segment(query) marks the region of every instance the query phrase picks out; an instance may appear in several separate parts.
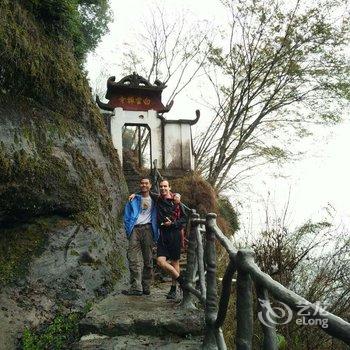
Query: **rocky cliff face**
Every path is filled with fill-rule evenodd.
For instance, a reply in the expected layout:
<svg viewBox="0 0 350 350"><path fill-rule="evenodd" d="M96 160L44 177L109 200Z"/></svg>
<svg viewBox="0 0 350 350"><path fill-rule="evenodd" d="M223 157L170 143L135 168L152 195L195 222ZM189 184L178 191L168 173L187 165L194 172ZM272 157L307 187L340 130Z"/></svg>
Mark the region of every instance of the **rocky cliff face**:
<svg viewBox="0 0 350 350"><path fill-rule="evenodd" d="M57 314L83 309L87 302L107 293L115 284L122 280L125 270L125 251L126 243L121 226L121 207L125 198L126 188L117 154L113 148L101 118L91 99L89 87L71 52L70 44L62 40L53 40L52 33L47 32L25 7L15 1L5 1L0 4L0 50L2 54L2 66L0 70L0 307L0 349L12 349L24 328L38 325L50 320Z"/></svg>

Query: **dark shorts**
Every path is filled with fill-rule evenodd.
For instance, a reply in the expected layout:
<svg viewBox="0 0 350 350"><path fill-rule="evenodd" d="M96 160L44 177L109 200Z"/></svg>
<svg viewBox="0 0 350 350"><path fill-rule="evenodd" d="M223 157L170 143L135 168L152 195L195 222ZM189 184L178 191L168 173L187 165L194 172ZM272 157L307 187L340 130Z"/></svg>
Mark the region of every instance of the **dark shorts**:
<svg viewBox="0 0 350 350"><path fill-rule="evenodd" d="M157 243L157 257L165 257L171 260L180 260L181 248L181 237L180 230L176 229L177 230L171 229L160 229L160 236Z"/></svg>

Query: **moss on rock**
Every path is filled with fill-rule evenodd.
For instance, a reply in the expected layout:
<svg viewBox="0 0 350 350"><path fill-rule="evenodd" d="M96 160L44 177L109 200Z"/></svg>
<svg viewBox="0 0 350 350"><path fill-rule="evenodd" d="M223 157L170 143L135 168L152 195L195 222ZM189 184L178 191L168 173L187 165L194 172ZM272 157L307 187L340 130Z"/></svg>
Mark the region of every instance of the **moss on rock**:
<svg viewBox="0 0 350 350"><path fill-rule="evenodd" d="M40 217L60 216L79 223L84 227L92 227L97 233L108 237L105 242L111 242L115 238L121 199L126 191L126 187L118 157L104 124L101 115L93 102L88 82L75 55L71 42L60 35L55 36L31 9L27 2L5 0L0 2L0 50L1 54L0 83L0 225L17 225L11 229L0 229L0 240L3 248L23 245L23 250L17 256L34 256L42 247L47 230L46 226L33 223ZM2 282L11 281L10 275L19 269L16 250L12 259L10 250L6 252L9 262L0 259L0 268L7 273Z"/></svg>
<svg viewBox="0 0 350 350"><path fill-rule="evenodd" d="M69 115L59 113L41 105L31 99L23 97L16 100L7 94L0 93L0 124L6 121L12 126L7 126L9 131L17 138L17 143L12 140L0 143L0 201L3 211L0 215L0 221L17 220L25 220L29 217L51 213L73 217L85 226L102 227L102 221L101 216L105 216L112 212L113 206L110 190L105 183L104 172L108 172L108 176L120 188L120 192L126 191L118 157L102 123L101 129L93 131L82 123L69 119ZM94 157L99 157L98 154L89 154L88 152L100 152L108 161L102 165L108 168L103 169ZM94 107L88 112L93 120L96 116ZM74 104L74 100L69 103Z"/></svg>
<svg viewBox="0 0 350 350"><path fill-rule="evenodd" d="M41 218L25 224L12 227L3 228L0 237L0 287L14 282L21 278L25 277L29 264L32 258L39 255L43 251L47 238L48 232L53 229L67 226L70 222L59 217L52 217L48 218Z"/></svg>

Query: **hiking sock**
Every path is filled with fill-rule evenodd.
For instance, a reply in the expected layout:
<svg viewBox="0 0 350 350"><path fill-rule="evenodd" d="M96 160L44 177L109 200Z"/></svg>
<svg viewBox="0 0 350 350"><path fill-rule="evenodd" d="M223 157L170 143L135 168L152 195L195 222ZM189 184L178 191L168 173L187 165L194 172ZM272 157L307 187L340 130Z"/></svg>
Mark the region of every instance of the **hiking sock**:
<svg viewBox="0 0 350 350"><path fill-rule="evenodd" d="M176 280L179 284L180 288L183 289L185 284L185 281L182 275L179 275L177 279L176 277Z"/></svg>

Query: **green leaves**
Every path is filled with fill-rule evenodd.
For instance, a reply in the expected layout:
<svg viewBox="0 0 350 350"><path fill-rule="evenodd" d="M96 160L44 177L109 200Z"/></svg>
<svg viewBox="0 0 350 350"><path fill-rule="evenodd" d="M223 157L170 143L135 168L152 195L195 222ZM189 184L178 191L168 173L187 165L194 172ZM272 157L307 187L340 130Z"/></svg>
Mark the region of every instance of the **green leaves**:
<svg viewBox="0 0 350 350"><path fill-rule="evenodd" d="M26 0L25 5L42 23L47 32L52 34L57 40L57 36L72 41L74 48L76 57L82 61L85 57L86 53L94 49L97 45L100 39L108 30L108 23L112 20L112 15L109 6L108 0L44 0L40 1L36 0Z"/></svg>
<svg viewBox="0 0 350 350"><path fill-rule="evenodd" d="M273 146L269 147L264 147L260 149L260 155L266 158L272 159L275 160L287 159L288 157L288 153L284 150L276 146Z"/></svg>
<svg viewBox="0 0 350 350"><path fill-rule="evenodd" d="M226 40L219 45L211 42L208 62L205 66L205 71L217 97L217 105L213 106L214 124L200 136L197 147L200 152L197 156L197 164L212 185L219 190L223 190L225 185L230 182L226 177L238 178L231 171L240 159L247 159L247 169L252 169L251 160L258 153L264 160L287 159L291 154L278 147L270 147L271 140L279 137L282 126L287 135L303 126L304 130L312 128L313 124L331 125L339 122L350 101L350 61L346 47L349 43L350 27L345 25L349 20L349 15L343 7L344 2L323 0L304 2L293 0L288 3L272 0L246 0L243 5L241 1L224 1L232 21L227 25ZM306 136L312 132L302 132L300 136ZM298 133L292 134L297 139ZM239 175L242 170L235 170Z"/></svg>
<svg viewBox="0 0 350 350"><path fill-rule="evenodd" d="M52 349L56 350L67 349L68 344L76 337L78 336L78 323L81 317L78 313L72 313L67 316L63 316L59 315L53 320L53 323L48 326L45 331L40 334L32 333L29 329L25 329L22 340L23 350L37 350Z"/></svg>
<svg viewBox="0 0 350 350"><path fill-rule="evenodd" d="M323 121L329 124L335 124L339 123L342 119L340 115L331 113L325 113L320 115Z"/></svg>

